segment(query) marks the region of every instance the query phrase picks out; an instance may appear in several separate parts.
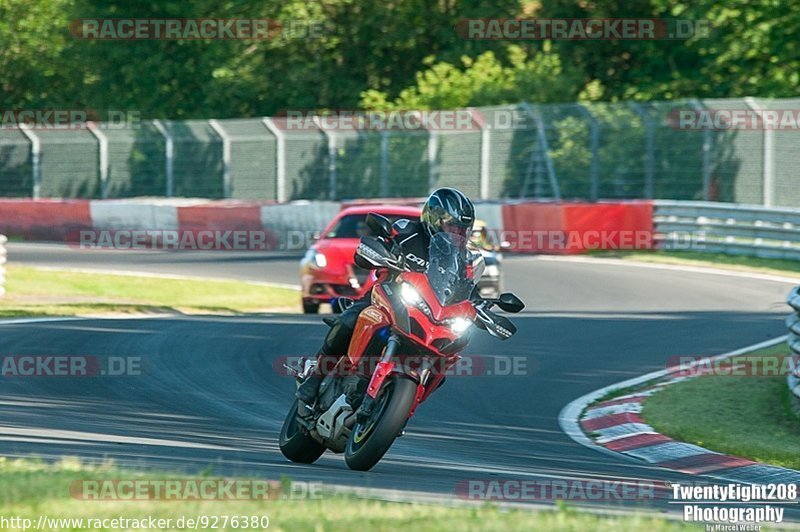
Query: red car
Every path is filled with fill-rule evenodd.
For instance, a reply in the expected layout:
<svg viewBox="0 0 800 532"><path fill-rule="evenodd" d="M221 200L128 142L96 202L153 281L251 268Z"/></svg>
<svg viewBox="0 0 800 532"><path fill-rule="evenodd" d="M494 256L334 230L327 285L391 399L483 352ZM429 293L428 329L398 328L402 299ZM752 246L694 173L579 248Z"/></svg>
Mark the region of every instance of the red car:
<svg viewBox="0 0 800 532"><path fill-rule="evenodd" d="M338 297L360 298L371 286L370 272L354 265L354 255L362 236L373 235L366 224L367 213L374 212L382 215L393 221L403 218L419 221L420 209L415 207L387 205L365 205L345 208L334 218L321 234L320 238L312 245L300 263L300 271L303 309L305 313L317 313L321 303L333 303Z"/></svg>

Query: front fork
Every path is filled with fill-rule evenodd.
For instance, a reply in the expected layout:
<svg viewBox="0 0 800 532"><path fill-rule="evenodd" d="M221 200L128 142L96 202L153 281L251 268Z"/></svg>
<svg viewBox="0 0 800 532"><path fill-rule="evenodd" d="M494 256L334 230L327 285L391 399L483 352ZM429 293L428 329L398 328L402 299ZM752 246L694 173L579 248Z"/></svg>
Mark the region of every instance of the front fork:
<svg viewBox="0 0 800 532"><path fill-rule="evenodd" d="M364 399L361 404L356 413L356 418L359 423L365 422L371 414L375 404L376 397L384 382L387 376L390 375L396 366L396 364L392 359L400 344L399 338L392 333L387 341L387 345L379 362L378 362L369 382Z"/></svg>

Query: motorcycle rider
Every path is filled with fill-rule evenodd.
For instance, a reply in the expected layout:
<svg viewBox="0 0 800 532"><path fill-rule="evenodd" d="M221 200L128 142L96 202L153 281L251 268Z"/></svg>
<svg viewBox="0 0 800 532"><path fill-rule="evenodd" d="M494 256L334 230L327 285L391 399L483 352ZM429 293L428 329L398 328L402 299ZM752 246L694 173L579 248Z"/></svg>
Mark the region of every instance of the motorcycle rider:
<svg viewBox="0 0 800 532"><path fill-rule="evenodd" d="M474 206L467 196L456 189L443 187L434 191L425 201L419 222L406 219L397 220L393 225L396 235L386 242L389 246L396 245L404 256L406 265L416 271L424 272L428 264L428 250L431 236L439 232L447 232L456 234L467 240L471 234L475 218ZM335 366L335 362L347 353L350 342L359 314L371 304L371 290L344 311L329 330L318 353L316 371L299 386L296 395L301 402L310 405L315 402L321 382L329 368ZM299 408L298 412L305 412L306 408Z"/></svg>

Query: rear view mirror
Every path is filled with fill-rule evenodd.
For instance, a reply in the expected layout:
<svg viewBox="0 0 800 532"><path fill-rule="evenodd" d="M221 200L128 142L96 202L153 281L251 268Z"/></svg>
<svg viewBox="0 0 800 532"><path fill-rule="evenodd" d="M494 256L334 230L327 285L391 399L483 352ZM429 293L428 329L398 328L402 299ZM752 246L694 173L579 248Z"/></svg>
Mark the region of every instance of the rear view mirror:
<svg viewBox="0 0 800 532"><path fill-rule="evenodd" d="M366 224L373 233L374 235L384 237L391 237L393 234L392 222L385 217L375 213L369 213L366 218Z"/></svg>
<svg viewBox="0 0 800 532"><path fill-rule="evenodd" d="M496 301L497 306L506 312L515 313L522 311L525 307L524 303L516 296L512 293L502 293Z"/></svg>

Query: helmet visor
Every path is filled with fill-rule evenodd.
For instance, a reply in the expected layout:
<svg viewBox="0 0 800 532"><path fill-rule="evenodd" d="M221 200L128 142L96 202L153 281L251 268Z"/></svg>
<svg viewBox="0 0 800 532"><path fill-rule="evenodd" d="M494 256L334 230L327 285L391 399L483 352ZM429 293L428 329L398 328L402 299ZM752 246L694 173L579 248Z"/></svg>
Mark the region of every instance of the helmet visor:
<svg viewBox="0 0 800 532"><path fill-rule="evenodd" d="M466 239L468 232L468 228L451 222L442 222L442 231L448 233L459 236Z"/></svg>

